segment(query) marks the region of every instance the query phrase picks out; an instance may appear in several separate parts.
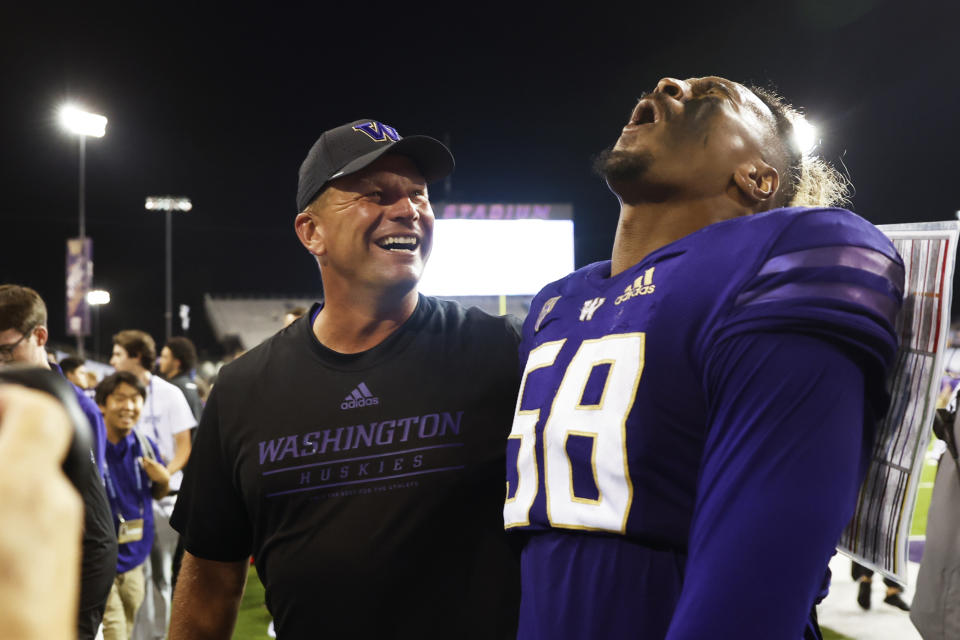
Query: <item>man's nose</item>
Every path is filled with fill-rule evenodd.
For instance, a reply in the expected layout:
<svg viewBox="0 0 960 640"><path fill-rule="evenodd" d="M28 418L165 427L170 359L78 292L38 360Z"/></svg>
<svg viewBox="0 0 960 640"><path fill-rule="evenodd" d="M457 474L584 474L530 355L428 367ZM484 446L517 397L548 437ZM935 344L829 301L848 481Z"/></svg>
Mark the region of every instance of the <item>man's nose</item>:
<svg viewBox="0 0 960 640"><path fill-rule="evenodd" d="M690 86L686 81L668 77L664 77L658 83L655 92L664 94L679 101L683 101L690 98L692 94Z"/></svg>
<svg viewBox="0 0 960 640"><path fill-rule="evenodd" d="M419 218L420 213L416 205L410 197L404 197L399 199L388 208L387 213L391 219L404 219L415 220Z"/></svg>

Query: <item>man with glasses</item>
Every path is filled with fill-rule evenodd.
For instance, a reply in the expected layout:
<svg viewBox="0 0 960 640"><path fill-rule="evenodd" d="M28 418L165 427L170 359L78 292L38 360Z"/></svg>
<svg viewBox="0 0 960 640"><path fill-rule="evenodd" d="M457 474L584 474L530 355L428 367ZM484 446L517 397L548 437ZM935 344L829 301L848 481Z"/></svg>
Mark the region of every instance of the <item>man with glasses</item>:
<svg viewBox="0 0 960 640"><path fill-rule="evenodd" d="M82 639L94 638L100 625L106 601L114 578L117 554L117 543L113 523L102 480L103 461L106 433L100 412L94 404L78 387L74 386L77 399L90 424L94 443L88 471L91 477L82 495L85 509L80 597L78 619L78 637ZM0 368L13 363L55 370L62 375L60 368L49 363L44 346L48 339L46 307L40 295L31 288L4 283L0 288Z"/></svg>

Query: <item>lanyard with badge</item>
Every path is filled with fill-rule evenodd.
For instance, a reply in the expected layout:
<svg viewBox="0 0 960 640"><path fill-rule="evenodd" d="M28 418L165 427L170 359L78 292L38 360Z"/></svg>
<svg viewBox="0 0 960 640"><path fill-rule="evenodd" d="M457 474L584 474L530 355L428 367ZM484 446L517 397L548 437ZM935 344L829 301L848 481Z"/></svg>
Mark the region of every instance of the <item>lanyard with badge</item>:
<svg viewBox="0 0 960 640"><path fill-rule="evenodd" d="M156 414L154 400L153 383L154 379L152 375L151 376L148 385L148 392L147 396L148 400L150 419L152 429L155 440L158 444L161 442L160 435L157 426L160 417Z"/></svg>
<svg viewBox="0 0 960 640"><path fill-rule="evenodd" d="M109 464L104 468L104 475L107 491L119 523L117 543L122 544L139 541L143 538L144 516L144 504L142 492L142 482L140 470L137 464L137 457L133 456L133 468L139 502L140 518L127 520L123 516L121 506L119 502L117 491L109 472Z"/></svg>

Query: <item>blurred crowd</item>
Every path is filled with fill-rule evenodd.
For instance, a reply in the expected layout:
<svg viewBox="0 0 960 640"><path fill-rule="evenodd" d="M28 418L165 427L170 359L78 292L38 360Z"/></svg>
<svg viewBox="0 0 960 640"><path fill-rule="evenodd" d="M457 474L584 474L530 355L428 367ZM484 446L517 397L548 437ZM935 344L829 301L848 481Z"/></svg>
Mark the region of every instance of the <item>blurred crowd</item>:
<svg viewBox="0 0 960 640"><path fill-rule="evenodd" d="M152 335L137 329L123 330L114 335L109 367L70 355L57 360L49 346L46 305L37 292L25 286L0 284L0 367L11 365L48 370L69 380L92 438L89 465L93 481L83 488L84 527L77 634L79 638L161 640L167 636L173 591L183 550L177 533L169 524L185 466L189 463L194 432L220 367L244 353L244 347L236 337L226 341L223 360L199 362L195 345L185 336L170 337L159 349ZM300 308L286 311L284 327L306 311Z"/></svg>

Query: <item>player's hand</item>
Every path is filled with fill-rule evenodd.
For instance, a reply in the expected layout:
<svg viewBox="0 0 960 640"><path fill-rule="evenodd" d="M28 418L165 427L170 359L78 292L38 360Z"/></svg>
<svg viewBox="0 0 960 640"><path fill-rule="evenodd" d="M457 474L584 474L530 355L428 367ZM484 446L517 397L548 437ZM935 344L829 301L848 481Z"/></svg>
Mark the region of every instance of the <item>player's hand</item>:
<svg viewBox="0 0 960 640"><path fill-rule="evenodd" d="M154 483L163 484L169 483L170 478L170 474L164 465L156 461L145 457L141 457L140 460L141 465L148 476Z"/></svg>
<svg viewBox="0 0 960 640"><path fill-rule="evenodd" d="M49 395L12 384L0 385L0 520L0 568L0 624L4 637L29 638L68 638L76 635L83 501L60 469L71 439L73 430L66 413L59 403Z"/></svg>

